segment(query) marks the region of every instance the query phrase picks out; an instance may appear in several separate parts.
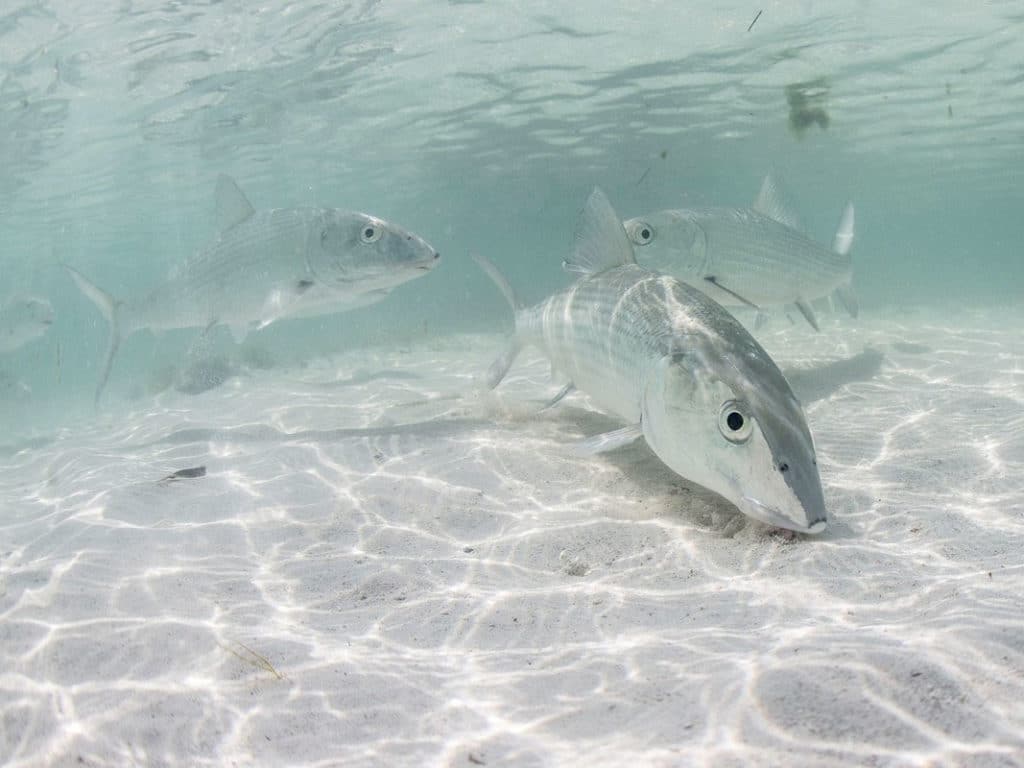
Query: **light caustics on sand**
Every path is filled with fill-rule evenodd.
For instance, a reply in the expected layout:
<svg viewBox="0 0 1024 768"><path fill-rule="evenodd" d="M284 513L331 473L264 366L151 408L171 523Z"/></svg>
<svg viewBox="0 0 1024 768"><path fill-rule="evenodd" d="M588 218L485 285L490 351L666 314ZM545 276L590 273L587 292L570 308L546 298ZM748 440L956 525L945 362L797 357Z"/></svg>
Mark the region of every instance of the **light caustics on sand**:
<svg viewBox="0 0 1024 768"><path fill-rule="evenodd" d="M566 447L608 424L578 393L538 417L552 390L542 359L527 358L500 397L467 395L466 356L485 361L496 339L482 336L445 339L420 354L377 349L376 367L409 372L385 384L353 375L366 361L356 353L307 371L275 371L192 398L171 391L144 410L0 452L0 493L9 500L1 526L0 584L2 737L10 765L27 766L38 760L244 762L423 764L432 760L561 763L804 761L828 754L831 764L997 762L1024 748L1019 710L1024 573L1015 555L1024 543L1024 420L1008 416L1024 402L1024 375L1014 359L986 369L986 337L1024 360L1019 341L966 314L946 324L915 323L914 331L869 317L837 336L788 328L767 333L765 343L791 375L819 438L822 475L837 525L819 541L788 542L681 481L641 447L596 459L580 457ZM160 483L173 471L202 465L206 474ZM786 356L799 333L802 357Z"/></svg>

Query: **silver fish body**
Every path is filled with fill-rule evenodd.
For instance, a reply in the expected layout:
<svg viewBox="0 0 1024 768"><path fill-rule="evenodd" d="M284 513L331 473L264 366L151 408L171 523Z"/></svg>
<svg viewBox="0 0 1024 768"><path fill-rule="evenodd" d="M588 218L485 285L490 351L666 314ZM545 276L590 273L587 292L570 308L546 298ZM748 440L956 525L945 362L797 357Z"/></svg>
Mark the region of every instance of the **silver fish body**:
<svg viewBox="0 0 1024 768"><path fill-rule="evenodd" d="M44 334L53 323L55 314L52 305L45 299L29 296L16 296L0 304L0 353L13 352Z"/></svg>
<svg viewBox="0 0 1024 768"><path fill-rule="evenodd" d="M256 211L231 179L222 175L218 181L217 203L221 229L211 243L194 254L148 295L136 301L117 301L73 268L66 267L82 292L96 304L110 324L110 338L96 394L100 398L121 339L141 329L207 328L226 324L240 342L248 333L283 318L316 316L349 310L381 300L397 285L425 274L439 262L439 255L425 240L390 223L367 214L327 208L299 208Z"/></svg>
<svg viewBox="0 0 1024 768"><path fill-rule="evenodd" d="M776 199L774 184L767 178L756 208L705 208L662 210L624 221L624 227L636 251L637 260L642 266L671 275L696 287L726 306L748 305L758 308L795 303L814 327L818 325L809 303L836 293L851 315L857 315L856 299L852 291L853 266L850 254L854 233L854 213L852 205L846 205L831 249L809 238L796 224L796 220L780 203L768 202Z"/></svg>
<svg viewBox="0 0 1024 768"><path fill-rule="evenodd" d="M811 436L801 409L786 380L765 350L728 312L702 292L670 276L656 273L630 262L621 249L617 264L585 274L572 286L531 307L518 308L513 346L492 366L490 385L497 385L520 347L529 344L541 348L556 370L589 395L598 406L634 426L603 442L610 448L642 435L661 460L677 473L724 496L746 514L765 523L814 534L826 528L827 515ZM511 292L493 266L478 259L511 299ZM599 210L606 202L587 206Z"/></svg>
<svg viewBox="0 0 1024 768"><path fill-rule="evenodd" d="M285 317L312 316L340 312L378 302L396 285L422 275L436 264L438 255L424 240L376 217L332 209L300 209L261 210L222 233L170 275L169 279L141 300L124 304L120 311L122 332L126 334L141 328L170 329L227 324L238 339L250 331ZM371 229L377 240L364 244L364 233Z"/></svg>

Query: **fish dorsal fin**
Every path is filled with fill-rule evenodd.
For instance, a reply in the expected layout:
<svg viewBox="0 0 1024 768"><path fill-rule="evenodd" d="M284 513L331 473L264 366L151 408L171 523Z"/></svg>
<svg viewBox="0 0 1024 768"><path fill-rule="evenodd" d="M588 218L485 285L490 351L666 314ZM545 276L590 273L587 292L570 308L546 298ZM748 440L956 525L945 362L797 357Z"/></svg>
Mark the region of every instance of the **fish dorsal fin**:
<svg viewBox="0 0 1024 768"><path fill-rule="evenodd" d="M586 274L594 274L614 267L636 263L632 247L619 217L603 192L596 187L588 199L577 223L572 254L563 263L563 267L568 271Z"/></svg>
<svg viewBox="0 0 1024 768"><path fill-rule="evenodd" d="M233 179L224 174L220 174L217 181L216 192L216 203L217 225L219 230L223 231L237 225L251 216L256 211Z"/></svg>
<svg viewBox="0 0 1024 768"><path fill-rule="evenodd" d="M781 189L773 177L769 174L765 176L761 188L752 208L759 213L800 232L804 231L803 225L790 199Z"/></svg>

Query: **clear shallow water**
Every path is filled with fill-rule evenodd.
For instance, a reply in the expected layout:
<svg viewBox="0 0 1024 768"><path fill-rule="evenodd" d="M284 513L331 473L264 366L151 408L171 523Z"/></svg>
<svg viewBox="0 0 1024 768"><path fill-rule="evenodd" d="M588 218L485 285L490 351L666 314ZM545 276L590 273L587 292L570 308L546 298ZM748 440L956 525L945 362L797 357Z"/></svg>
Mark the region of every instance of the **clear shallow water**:
<svg viewBox="0 0 1024 768"><path fill-rule="evenodd" d="M54 302L58 322L44 338L0 359L4 516L0 519L3 752L20 761L162 762L468 762L541 763L632 758L675 764L813 758L825 764L1013 763L1021 673L1020 462L1019 223L1024 98L1022 16L1013 3L907 9L806 3L685 9L664 2L570 9L545 3L367 3L359 5L124 3L104 11L85 3L13 3L0 13L0 295L37 292ZM589 188L601 184L624 217L675 204L748 205L768 169L783 176L813 234L827 242L845 200L857 203L856 284L865 313L859 322L830 316L820 336L778 318L760 336L781 362L820 369L794 378L820 449L825 490L838 522L826 539L782 543L710 498L687 496L645 451L584 462L562 448L612 424L576 398L561 412L533 416L533 403L552 393L542 365L525 363L495 401L469 394L500 340L472 335L508 327L507 312L468 254L490 255L530 301L565 283L558 266ZM257 206L328 205L370 210L420 233L445 255L440 268L366 311L270 326L238 349L217 335L221 385L194 397L180 392L193 332L135 335L124 344L104 409L90 407L106 327L58 264L71 263L120 298L138 295L213 235L215 178L231 173ZM803 132L791 115L792 86L813 98ZM166 473L201 463L209 476L157 487Z"/></svg>

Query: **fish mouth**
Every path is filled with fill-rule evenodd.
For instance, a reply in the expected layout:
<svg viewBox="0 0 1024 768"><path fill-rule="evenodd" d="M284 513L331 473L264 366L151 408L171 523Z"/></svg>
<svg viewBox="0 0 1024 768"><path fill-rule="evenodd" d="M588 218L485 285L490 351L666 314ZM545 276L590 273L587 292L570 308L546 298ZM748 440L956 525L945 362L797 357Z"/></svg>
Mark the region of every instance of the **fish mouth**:
<svg viewBox="0 0 1024 768"><path fill-rule="evenodd" d="M441 257L439 252L434 252L433 256L427 261L422 262L415 265L415 268L421 270L428 271L436 266Z"/></svg>
<svg viewBox="0 0 1024 768"><path fill-rule="evenodd" d="M743 496L743 500L747 503L742 510L746 514L764 523L786 529L809 534L815 534L823 532L827 526L827 516L823 514L807 522L803 522L792 519L776 508L769 506L750 496Z"/></svg>

